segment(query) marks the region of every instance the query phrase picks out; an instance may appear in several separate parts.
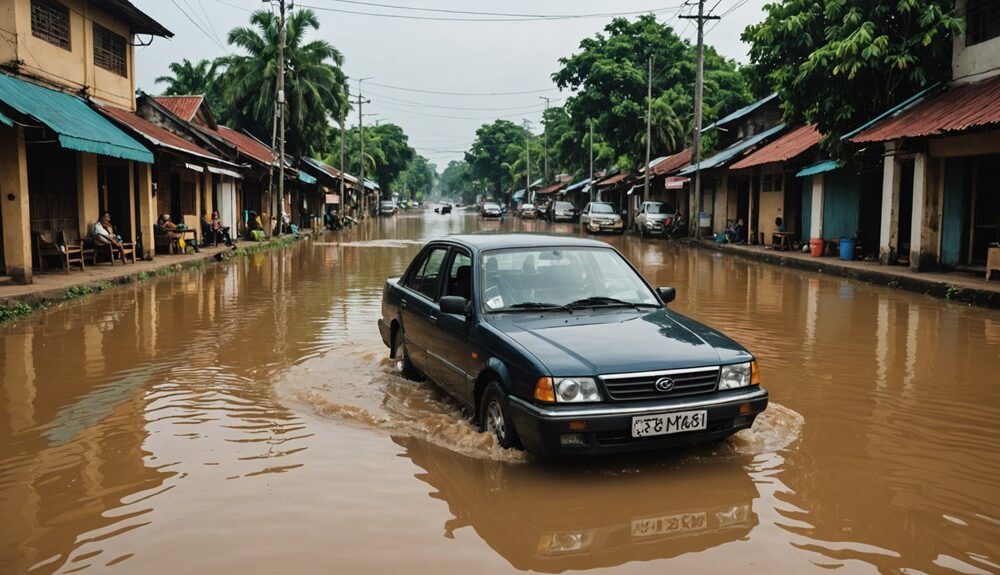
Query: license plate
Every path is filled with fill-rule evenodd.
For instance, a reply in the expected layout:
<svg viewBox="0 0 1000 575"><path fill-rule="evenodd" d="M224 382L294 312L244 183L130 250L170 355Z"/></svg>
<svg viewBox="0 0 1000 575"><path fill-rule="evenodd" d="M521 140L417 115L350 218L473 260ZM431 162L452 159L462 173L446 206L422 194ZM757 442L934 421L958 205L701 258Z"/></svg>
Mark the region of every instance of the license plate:
<svg viewBox="0 0 1000 575"><path fill-rule="evenodd" d="M707 410L702 410L633 417L632 422L632 437L643 437L669 434L688 431L705 430L707 426Z"/></svg>
<svg viewBox="0 0 1000 575"><path fill-rule="evenodd" d="M631 538L640 538L665 535L682 532L704 530L707 525L707 515L704 511L696 513L687 513L635 519L631 523Z"/></svg>

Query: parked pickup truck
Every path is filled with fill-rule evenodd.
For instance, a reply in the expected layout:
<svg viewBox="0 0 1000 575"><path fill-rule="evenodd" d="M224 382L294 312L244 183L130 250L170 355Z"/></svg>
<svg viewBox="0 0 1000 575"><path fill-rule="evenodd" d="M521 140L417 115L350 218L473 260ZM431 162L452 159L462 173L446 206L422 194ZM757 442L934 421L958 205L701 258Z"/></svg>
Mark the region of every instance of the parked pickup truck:
<svg viewBox="0 0 1000 575"><path fill-rule="evenodd" d="M724 439L739 430L749 428L768 403L754 356L728 337L666 307L676 297L673 287L653 289L621 254L606 243L574 237L527 234L471 234L431 241L422 249L401 277L386 280L378 328L402 376L430 379L466 407L473 420L503 447L522 447L534 453L595 453L650 449Z"/></svg>

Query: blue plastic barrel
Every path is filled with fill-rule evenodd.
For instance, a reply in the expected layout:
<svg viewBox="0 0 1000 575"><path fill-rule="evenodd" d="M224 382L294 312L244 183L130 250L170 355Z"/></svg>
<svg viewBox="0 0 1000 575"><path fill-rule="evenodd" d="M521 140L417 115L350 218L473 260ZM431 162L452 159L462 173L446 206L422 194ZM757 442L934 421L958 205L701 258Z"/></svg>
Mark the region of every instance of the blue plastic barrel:
<svg viewBox="0 0 1000 575"><path fill-rule="evenodd" d="M852 261L854 258L854 243L853 239L848 238L844 238L840 240L840 259L846 261Z"/></svg>

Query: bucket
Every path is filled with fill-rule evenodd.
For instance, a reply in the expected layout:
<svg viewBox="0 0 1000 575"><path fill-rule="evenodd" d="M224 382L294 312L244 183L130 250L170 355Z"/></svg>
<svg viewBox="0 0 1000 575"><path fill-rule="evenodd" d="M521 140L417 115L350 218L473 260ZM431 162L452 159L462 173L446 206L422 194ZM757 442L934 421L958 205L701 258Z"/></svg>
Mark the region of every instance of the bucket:
<svg viewBox="0 0 1000 575"><path fill-rule="evenodd" d="M821 238L815 238L810 240L810 253L812 257L820 257L823 255L824 247L824 240Z"/></svg>
<svg viewBox="0 0 1000 575"><path fill-rule="evenodd" d="M840 259L846 261L852 261L854 258L854 243L853 239L849 238L842 238L840 241Z"/></svg>

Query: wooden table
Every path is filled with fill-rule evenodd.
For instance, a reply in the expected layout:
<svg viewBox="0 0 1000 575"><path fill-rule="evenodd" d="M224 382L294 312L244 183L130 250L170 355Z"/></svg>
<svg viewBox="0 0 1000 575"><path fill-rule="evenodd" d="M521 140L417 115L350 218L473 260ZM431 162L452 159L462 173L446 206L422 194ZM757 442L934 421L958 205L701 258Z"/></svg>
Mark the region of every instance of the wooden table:
<svg viewBox="0 0 1000 575"><path fill-rule="evenodd" d="M787 251L791 249L791 243L794 239L794 234L787 232L774 232L772 235L772 247L778 250Z"/></svg>
<svg viewBox="0 0 1000 575"><path fill-rule="evenodd" d="M1000 246L989 246L988 250L986 270L986 281L990 281L993 271L1000 271Z"/></svg>

